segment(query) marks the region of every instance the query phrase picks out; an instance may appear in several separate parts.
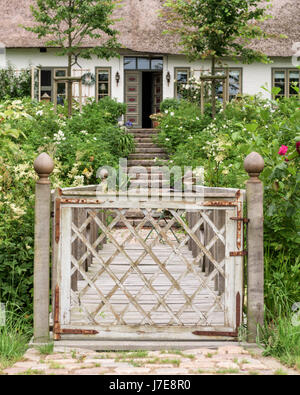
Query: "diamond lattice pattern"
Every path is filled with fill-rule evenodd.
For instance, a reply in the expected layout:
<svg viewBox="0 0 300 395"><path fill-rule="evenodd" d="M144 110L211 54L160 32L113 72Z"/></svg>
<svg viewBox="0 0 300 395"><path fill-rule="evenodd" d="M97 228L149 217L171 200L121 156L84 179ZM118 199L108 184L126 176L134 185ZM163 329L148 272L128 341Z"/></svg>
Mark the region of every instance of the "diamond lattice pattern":
<svg viewBox="0 0 300 395"><path fill-rule="evenodd" d="M136 225L127 216L127 209L110 209L112 221L108 224L98 214L97 210L87 209L86 219L80 225L72 223L72 248L77 243L77 255L73 253L71 258L72 266L71 274L77 278L77 286L71 290L71 323L86 322L95 325L109 326L113 325L146 326L171 326L224 325L224 294L215 289L216 278L224 278L224 259L218 260L212 255L216 242L224 244L225 225L220 230L214 225L209 211L197 210L197 219L191 227L187 224L185 211L177 209L161 214L152 209L139 209L141 219ZM99 231L94 242L89 241L88 230L92 223L96 224ZM203 230L206 225L210 232L209 240L203 240ZM197 253L193 255L188 246L192 242L196 248ZM210 269L207 273L204 269L204 261L209 262ZM87 265L88 259L91 264Z"/></svg>

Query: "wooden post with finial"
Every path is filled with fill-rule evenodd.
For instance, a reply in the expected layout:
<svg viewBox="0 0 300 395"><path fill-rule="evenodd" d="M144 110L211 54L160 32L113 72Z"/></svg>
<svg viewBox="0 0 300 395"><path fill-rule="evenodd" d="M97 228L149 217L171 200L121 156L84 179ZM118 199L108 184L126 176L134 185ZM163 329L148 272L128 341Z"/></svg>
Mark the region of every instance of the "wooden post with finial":
<svg viewBox="0 0 300 395"><path fill-rule="evenodd" d="M264 258L263 235L263 183L258 178L264 167L264 159L257 153L252 151L246 158L244 162L244 168L250 177L246 184L247 204L247 216L249 221L248 226L248 238L247 242L248 252L248 269L247 274L248 278L247 285L247 313L248 335L248 342L255 343L258 333L258 327L264 325Z"/></svg>
<svg viewBox="0 0 300 395"><path fill-rule="evenodd" d="M35 210L34 253L34 339L34 343L44 343L49 341L49 266L50 244L50 212L51 186L49 177L54 168L54 163L48 154L43 153L38 156L34 162L34 168L40 178L36 181L35 198Z"/></svg>

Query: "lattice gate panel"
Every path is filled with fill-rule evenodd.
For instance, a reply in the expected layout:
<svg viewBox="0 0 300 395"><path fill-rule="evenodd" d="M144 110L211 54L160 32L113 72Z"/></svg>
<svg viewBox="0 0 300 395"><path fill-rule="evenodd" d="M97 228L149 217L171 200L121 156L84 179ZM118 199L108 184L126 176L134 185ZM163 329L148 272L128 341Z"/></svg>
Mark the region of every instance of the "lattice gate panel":
<svg viewBox="0 0 300 395"><path fill-rule="evenodd" d="M60 324L67 334L73 328L92 328L95 333L103 331L133 331L179 330L188 332L215 331L219 333L234 333L240 317L240 301L237 305L237 295L242 292L240 271L242 267L240 258L230 256L230 251L236 249L237 223L231 219L236 215L236 207L203 207L189 210L185 208L161 209L141 206L135 209L139 222L130 221L130 208L112 207L104 209L98 205L78 206L66 204L61 206L61 225L60 244L58 264ZM219 213L220 222L216 221L215 213Z"/></svg>

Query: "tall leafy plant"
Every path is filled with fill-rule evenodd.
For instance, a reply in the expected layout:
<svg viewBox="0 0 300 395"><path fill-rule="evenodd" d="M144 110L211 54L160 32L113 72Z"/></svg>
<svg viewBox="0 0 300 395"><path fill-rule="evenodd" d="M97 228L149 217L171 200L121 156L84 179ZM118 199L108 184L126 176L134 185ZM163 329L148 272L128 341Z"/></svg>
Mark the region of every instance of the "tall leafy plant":
<svg viewBox="0 0 300 395"><path fill-rule="evenodd" d="M118 32L113 27L115 21L112 16L114 10L120 2L120 0L107 0L103 1L95 0L36 0L36 4L31 6L31 11L34 18L35 25L25 27L26 30L33 32L40 38L47 38L46 46L58 48L57 55L68 57L68 76L71 76L72 66L77 63L79 57L90 59L94 54L99 58L111 59L110 58L118 55L118 49L121 47L117 40L117 36ZM72 111L72 87L70 83L68 85L68 112L70 117ZM99 42L101 45L86 45L87 39Z"/></svg>
<svg viewBox="0 0 300 395"><path fill-rule="evenodd" d="M182 52L191 60L211 58L211 73L214 77L217 62L221 60L225 57L230 57L234 59L241 58L243 62L250 63L256 61L269 62L267 56L260 52L253 49L248 46L253 39L259 39L269 37L256 23L265 19L266 7L262 5L266 1L258 0L165 0L162 10L161 15L168 25L168 29L164 33L176 35L180 39L179 43L182 48ZM212 79L212 114L215 118L216 110L216 80Z"/></svg>

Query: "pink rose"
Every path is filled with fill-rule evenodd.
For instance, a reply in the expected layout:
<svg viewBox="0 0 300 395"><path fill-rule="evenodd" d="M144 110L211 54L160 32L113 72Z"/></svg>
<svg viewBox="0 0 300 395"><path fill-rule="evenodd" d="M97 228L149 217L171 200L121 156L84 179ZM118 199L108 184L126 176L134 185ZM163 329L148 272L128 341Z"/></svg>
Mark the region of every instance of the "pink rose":
<svg viewBox="0 0 300 395"><path fill-rule="evenodd" d="M280 155L285 155L287 153L288 149L288 147L284 145L282 145L279 150L278 153Z"/></svg>

